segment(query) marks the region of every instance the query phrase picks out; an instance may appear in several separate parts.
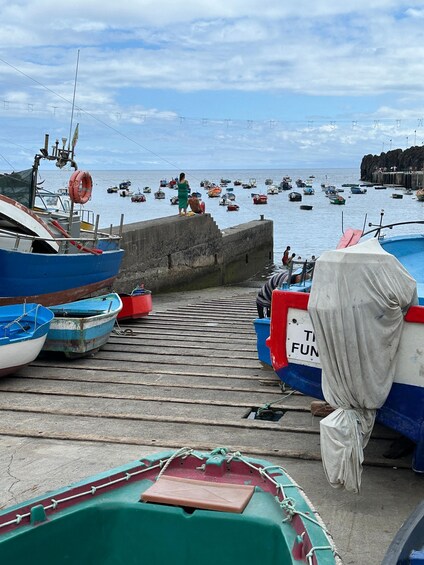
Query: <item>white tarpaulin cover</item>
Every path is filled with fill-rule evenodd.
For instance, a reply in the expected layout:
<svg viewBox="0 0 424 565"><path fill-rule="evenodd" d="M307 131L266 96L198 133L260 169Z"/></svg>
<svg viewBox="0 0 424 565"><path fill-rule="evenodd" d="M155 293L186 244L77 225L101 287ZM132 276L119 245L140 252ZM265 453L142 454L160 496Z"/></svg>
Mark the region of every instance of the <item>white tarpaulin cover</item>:
<svg viewBox="0 0 424 565"><path fill-rule="evenodd" d="M317 260L308 308L314 329L322 368L322 389L326 401L337 410L322 420L320 426L322 459L327 478L333 487L343 487L350 491L359 492L362 472L363 450L368 442L374 423L376 410L384 404L393 382L396 366L396 357L403 325L403 316L409 306L417 302L416 282L394 256L384 251L376 238L348 248L326 252Z"/></svg>

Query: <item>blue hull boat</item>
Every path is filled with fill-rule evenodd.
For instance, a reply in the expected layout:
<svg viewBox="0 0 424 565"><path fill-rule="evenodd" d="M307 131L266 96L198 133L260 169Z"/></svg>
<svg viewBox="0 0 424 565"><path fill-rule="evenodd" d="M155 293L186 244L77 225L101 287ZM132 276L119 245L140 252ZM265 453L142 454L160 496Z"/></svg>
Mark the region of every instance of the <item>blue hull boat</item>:
<svg viewBox="0 0 424 565"><path fill-rule="evenodd" d="M416 443L412 467L417 472L424 473L424 284L424 237L420 235L392 237L379 242L384 250L394 255L415 279L417 283L419 305L410 307L404 317L404 322L399 344L397 366L394 379L389 393L382 407L377 410L376 420L400 433ZM324 399L321 383L322 372L319 354L315 340L314 330L308 311L309 294L288 291L274 290L272 298L272 313L269 336L267 343L270 348L273 368L283 382L305 394L320 399Z"/></svg>
<svg viewBox="0 0 424 565"><path fill-rule="evenodd" d="M96 352L107 342L115 324L116 319L122 308L122 301L117 293L109 294L49 307L54 314L43 350L45 352L63 352L67 358L79 358Z"/></svg>
<svg viewBox="0 0 424 565"><path fill-rule="evenodd" d="M48 309L38 304L27 303L0 307L0 376L11 374L35 360L42 348L45 341L50 324L53 318L53 313Z"/></svg>
<svg viewBox="0 0 424 565"><path fill-rule="evenodd" d="M35 156L32 168L25 171L0 175L0 305L28 302L40 303L45 306L77 300L110 286L118 274L124 251L120 247L121 234L101 233L97 228L100 219L96 217L96 230L85 230L83 208L77 213L77 207L71 206L69 213L52 211L47 208L42 209L35 205L40 193L37 183L39 163L41 159L54 160L59 168L69 164L77 170L73 150L55 148L50 156L47 135L44 148ZM92 184L91 174L76 170L70 177L67 191L73 204L85 204L91 196ZM121 216L121 232L123 220Z"/></svg>
<svg viewBox="0 0 424 565"><path fill-rule="evenodd" d="M53 254L29 253L0 249L0 305L29 301L38 303L48 306L55 304L78 300L112 284L118 274L124 251L119 249L104 252L100 254L83 253L79 254L71 254L61 253Z"/></svg>

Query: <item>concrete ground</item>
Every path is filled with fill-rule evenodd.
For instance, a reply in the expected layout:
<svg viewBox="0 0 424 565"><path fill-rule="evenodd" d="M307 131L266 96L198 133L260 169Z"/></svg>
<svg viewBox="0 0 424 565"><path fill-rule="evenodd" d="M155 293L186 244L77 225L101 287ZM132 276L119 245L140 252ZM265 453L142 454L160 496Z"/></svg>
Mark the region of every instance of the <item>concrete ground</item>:
<svg viewBox="0 0 424 565"><path fill-rule="evenodd" d="M395 460L392 467L364 466L361 493L355 494L331 488L327 482L320 461L283 457L266 458L284 467L294 480L302 486L332 535L345 565L376 565L380 563L391 540L405 519L424 496L424 478L403 467L397 468ZM48 439L6 434L0 428L0 508L4 508L48 491L139 458L144 455L164 450L160 447L102 442ZM154 296L154 312L210 298L219 299L246 293L246 285ZM29 412L26 424L31 425L32 417ZM98 419L99 434L101 434L102 419ZM249 286L253 292L257 284L253 283Z"/></svg>

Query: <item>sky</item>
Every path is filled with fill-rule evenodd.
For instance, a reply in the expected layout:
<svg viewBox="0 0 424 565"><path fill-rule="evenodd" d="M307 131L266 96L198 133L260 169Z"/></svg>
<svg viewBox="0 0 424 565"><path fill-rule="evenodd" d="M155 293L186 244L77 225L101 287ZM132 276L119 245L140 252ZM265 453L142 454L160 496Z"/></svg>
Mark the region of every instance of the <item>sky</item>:
<svg viewBox="0 0 424 565"><path fill-rule="evenodd" d="M101 0L76 0L64 5L48 0L0 0L0 171L27 169L49 132L51 145L55 139L71 139L77 123L79 135L76 150L78 167L90 170L261 169L358 167L364 155L424 144L424 0L135 0L105 3Z"/></svg>

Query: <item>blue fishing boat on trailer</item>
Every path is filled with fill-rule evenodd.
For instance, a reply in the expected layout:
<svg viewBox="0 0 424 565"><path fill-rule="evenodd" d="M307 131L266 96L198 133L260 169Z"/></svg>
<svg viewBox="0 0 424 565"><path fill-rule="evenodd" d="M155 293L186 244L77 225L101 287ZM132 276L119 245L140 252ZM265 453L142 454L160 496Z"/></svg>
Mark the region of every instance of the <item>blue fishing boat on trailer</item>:
<svg viewBox="0 0 424 565"><path fill-rule="evenodd" d="M152 454L139 460L10 508L0 511L0 563L27 565L29 557L32 565L105 565L150 563L184 565L201 563L205 565L241 565L333 565L341 562L324 524L302 490L282 468L264 460L245 457L241 453L219 448L211 452L201 452L183 448L177 451Z"/></svg>
<svg viewBox="0 0 424 565"><path fill-rule="evenodd" d="M401 434L416 444L412 466L416 472L424 473L424 237L420 235L402 235L388 238L366 240L348 248L325 252L317 262L310 294L279 290L275 290L272 297L272 313L268 343L273 368L282 381L303 393L327 401L335 410L340 406L330 391L338 388L331 380L334 376L344 383L349 394L354 396L345 402L364 410L375 409L376 420ZM380 226L377 230L379 236L385 226ZM326 380L322 380L324 364Z"/></svg>
<svg viewBox="0 0 424 565"><path fill-rule="evenodd" d="M92 179L88 172L77 170L73 151L55 146L51 155L49 151L47 135L44 148L35 157L32 169L16 173L0 175L0 305L19 303L29 301L47 306L79 299L111 286L118 273L124 252L120 248L123 220L122 215L119 233L103 233L98 230L99 216L94 230L84 230L81 225L81 219L75 215L74 204L86 204L91 197ZM68 189L72 205L69 215L48 211L41 211L35 208L39 164L42 159L54 161L60 168L68 164L76 169L70 177Z"/></svg>
<svg viewBox="0 0 424 565"><path fill-rule="evenodd" d="M69 303L49 306L54 315L42 352L62 352L69 358L76 358L85 356L95 353L108 341L118 315L122 308L122 301L117 293L110 294L89 298Z"/></svg>
<svg viewBox="0 0 424 565"><path fill-rule="evenodd" d="M39 354L44 344L50 324L53 318L53 313L48 309L39 304L25 303L21 304L11 305L0 307L0 377L14 373L19 369L34 361Z"/></svg>

